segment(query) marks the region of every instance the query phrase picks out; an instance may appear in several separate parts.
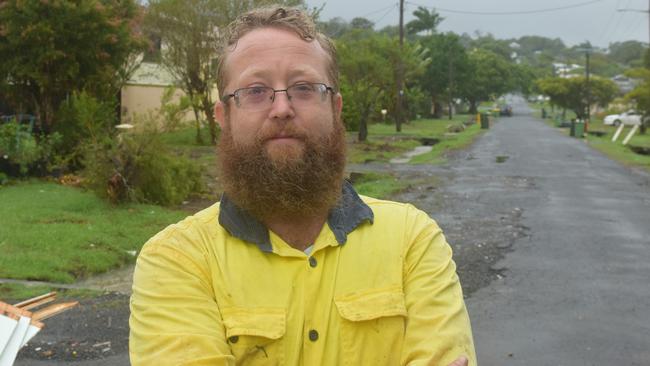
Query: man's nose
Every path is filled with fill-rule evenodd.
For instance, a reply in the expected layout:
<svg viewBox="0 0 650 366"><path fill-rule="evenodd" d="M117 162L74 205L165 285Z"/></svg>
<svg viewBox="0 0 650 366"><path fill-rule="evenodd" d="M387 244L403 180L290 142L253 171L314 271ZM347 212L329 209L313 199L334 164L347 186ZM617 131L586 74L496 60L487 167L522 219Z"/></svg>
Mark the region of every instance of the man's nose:
<svg viewBox="0 0 650 366"><path fill-rule="evenodd" d="M270 117L273 119L287 119L292 118L296 115L292 104L288 95L285 91L280 91L275 93L270 112Z"/></svg>

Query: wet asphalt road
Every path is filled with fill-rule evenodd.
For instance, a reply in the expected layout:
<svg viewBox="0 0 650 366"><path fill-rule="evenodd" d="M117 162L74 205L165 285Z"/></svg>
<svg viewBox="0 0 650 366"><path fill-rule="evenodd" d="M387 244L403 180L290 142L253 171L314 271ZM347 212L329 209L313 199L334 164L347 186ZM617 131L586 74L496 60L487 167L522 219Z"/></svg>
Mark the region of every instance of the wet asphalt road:
<svg viewBox="0 0 650 366"><path fill-rule="evenodd" d="M452 189L485 207L513 206L523 209L522 223L529 228L528 236L515 242L510 252L498 264L504 277L479 290L467 300L480 365L561 365L565 366L608 365L650 365L650 177L646 174L626 168L588 147L585 142L567 137L528 114L522 100L514 100L514 110L521 114L502 119L467 152L474 158L452 167L457 176ZM514 189L502 183L508 180L523 181L526 189ZM495 164L495 156L507 157L504 162Z"/></svg>

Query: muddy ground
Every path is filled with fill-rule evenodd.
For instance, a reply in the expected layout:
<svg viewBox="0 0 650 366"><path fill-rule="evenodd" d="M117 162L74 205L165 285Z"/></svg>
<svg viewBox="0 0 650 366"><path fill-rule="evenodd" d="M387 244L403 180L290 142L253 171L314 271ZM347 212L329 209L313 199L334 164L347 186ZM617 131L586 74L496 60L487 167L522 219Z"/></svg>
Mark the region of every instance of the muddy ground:
<svg viewBox="0 0 650 366"><path fill-rule="evenodd" d="M443 167L425 166L412 166L404 164L366 164L349 167L353 171L386 171L394 173L396 177L412 182L406 190L394 196L394 200L410 202L429 213L440 225L454 250L454 256L466 297L471 297L472 293L494 280L508 276L504 269L493 266L510 249L516 239L526 236L526 228L519 223L523 211L517 207L489 207L465 192L454 190L454 183L458 173L453 167L462 165L463 161L473 158L469 152L461 151L450 157L450 163ZM81 299L79 308L49 319L46 328L27 346L21 350L16 366L67 364L74 361L96 360L100 363L78 362L84 365L109 364L118 366L128 363L128 293L108 292L98 297ZM498 182L503 185L511 185L513 190L534 189L534 182L516 178L509 182ZM189 203L190 210L196 210L210 202ZM110 288L128 292L128 283L123 283L121 289L119 284ZM121 272L119 276L129 278L129 269ZM109 361L101 364L102 359Z"/></svg>

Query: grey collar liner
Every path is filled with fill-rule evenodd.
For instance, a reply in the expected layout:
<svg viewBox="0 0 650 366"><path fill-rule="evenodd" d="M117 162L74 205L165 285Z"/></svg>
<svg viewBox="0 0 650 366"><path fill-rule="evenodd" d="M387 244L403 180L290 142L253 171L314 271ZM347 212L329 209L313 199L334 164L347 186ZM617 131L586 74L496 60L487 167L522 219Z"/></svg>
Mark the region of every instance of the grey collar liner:
<svg viewBox="0 0 650 366"><path fill-rule="evenodd" d="M340 246L347 242L347 235L354 230L366 220L372 225L374 216L370 207L363 202L349 182L344 181L341 200L329 213L327 222ZM263 224L248 213L234 204L224 192L221 198L220 203L219 224L227 230L231 235L249 243L255 244L264 252L272 252L272 246L270 242L269 231Z"/></svg>

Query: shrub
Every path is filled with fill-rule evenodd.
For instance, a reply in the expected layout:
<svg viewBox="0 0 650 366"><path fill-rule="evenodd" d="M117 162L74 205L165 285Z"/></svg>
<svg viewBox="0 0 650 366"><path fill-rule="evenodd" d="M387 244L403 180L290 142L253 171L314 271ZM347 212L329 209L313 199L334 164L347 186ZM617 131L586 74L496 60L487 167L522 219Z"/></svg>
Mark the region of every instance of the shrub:
<svg viewBox="0 0 650 366"><path fill-rule="evenodd" d="M62 144L62 148L61 153L66 156L71 169L79 168L79 162L81 159L81 150L79 149L83 142L91 141L97 143L101 140L116 134L114 126L116 122L115 105L111 103L100 101L85 92L75 93L65 102L61 105L58 116L60 120L55 126L57 132L61 134Z"/></svg>
<svg viewBox="0 0 650 366"><path fill-rule="evenodd" d="M84 176L88 185L99 194L114 203L134 201L170 205L181 203L189 194L202 188L200 168L195 162L182 155L177 155L162 142L151 118L149 121L138 121L137 125L144 125L143 130L125 132L113 138L108 137L94 142L89 140L83 147Z"/></svg>
<svg viewBox="0 0 650 366"><path fill-rule="evenodd" d="M166 132L172 132L177 130L182 125L184 116L191 106L191 101L189 97L185 96L180 96L178 103L174 103L173 100L176 88L172 87L167 87L164 91L162 97L161 97L160 112L163 122L163 130Z"/></svg>
<svg viewBox="0 0 650 366"><path fill-rule="evenodd" d="M25 175L30 172L41 174L51 171L56 157L55 152L56 145L60 145L61 136L56 133L47 136L45 135L35 136L31 133L29 126L20 124L14 120L0 125L0 171L7 175L16 176L20 176Z"/></svg>

